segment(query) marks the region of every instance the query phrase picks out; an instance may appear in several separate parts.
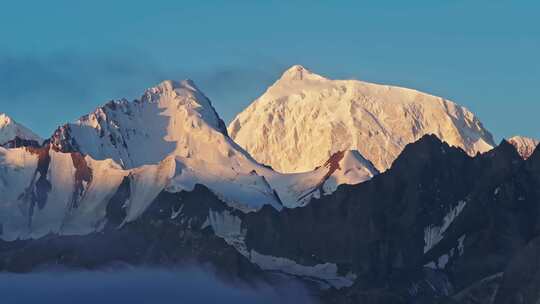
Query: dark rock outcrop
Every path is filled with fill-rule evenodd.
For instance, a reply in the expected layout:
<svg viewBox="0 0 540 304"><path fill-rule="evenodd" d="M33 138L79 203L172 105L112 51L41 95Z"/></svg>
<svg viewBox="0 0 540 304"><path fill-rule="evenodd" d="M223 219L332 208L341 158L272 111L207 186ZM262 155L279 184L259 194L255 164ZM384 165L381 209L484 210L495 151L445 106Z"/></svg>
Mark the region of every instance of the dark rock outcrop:
<svg viewBox="0 0 540 304"><path fill-rule="evenodd" d="M511 261L504 273L503 279L496 296L494 304L506 304L539 303L540 299L540 235L528 243L524 248L519 251Z"/></svg>
<svg viewBox="0 0 540 304"><path fill-rule="evenodd" d="M450 147L433 136L426 136L419 141L406 147L391 169L367 182L354 186L342 186L333 194L313 201L305 207L277 212L270 207L246 216L245 224L248 229L246 240L248 247L264 254L290 258L306 266L326 262L336 263L344 274L351 271L357 275L356 284L350 289L351 295L374 289L388 288L393 293L412 301L431 303L451 296L482 279L504 271L513 255L522 248L538 233L540 200L540 187L533 157L527 162L523 161L513 146L505 142L486 154L471 158L459 149ZM432 245L426 248L429 228L440 234ZM446 284L433 284L444 280ZM426 268L436 268L426 273Z"/></svg>
<svg viewBox="0 0 540 304"><path fill-rule="evenodd" d="M18 148L25 147L39 148L41 145L41 143L35 140L26 139L16 136L15 138L7 142L0 145L1 146L8 149Z"/></svg>
<svg viewBox="0 0 540 304"><path fill-rule="evenodd" d="M35 208L43 209L46 203L47 203L48 195L52 188L52 184L48 179L49 166L51 161L50 153L50 148L48 145L41 147L26 147L25 149L31 153L37 155L37 166L30 183L24 193L20 194L19 198L24 204L22 207L23 211L28 218L28 227L32 226L31 225L32 218Z"/></svg>

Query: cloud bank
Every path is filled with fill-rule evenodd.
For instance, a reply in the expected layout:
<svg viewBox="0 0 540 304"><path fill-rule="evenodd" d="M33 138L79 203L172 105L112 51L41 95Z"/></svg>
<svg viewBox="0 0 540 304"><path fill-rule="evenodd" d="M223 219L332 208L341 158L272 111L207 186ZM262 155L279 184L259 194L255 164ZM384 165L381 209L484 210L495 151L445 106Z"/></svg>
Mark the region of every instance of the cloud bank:
<svg viewBox="0 0 540 304"><path fill-rule="evenodd" d="M201 304L211 303L260 304L282 303L286 304L307 303L315 303L306 290L302 285L289 279L285 279L275 287L262 283L250 285L224 283L211 273L197 268L192 268L175 271L137 268L112 272L69 272L59 271L28 274L0 274L0 303L5 304L50 303L59 304L92 304L101 303L160 304L164 303Z"/></svg>

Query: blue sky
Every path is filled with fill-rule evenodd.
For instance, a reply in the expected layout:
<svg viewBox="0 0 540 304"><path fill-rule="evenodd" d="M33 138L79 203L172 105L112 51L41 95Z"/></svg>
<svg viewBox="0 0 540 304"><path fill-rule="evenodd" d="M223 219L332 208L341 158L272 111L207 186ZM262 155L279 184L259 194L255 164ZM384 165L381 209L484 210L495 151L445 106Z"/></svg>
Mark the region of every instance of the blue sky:
<svg viewBox="0 0 540 304"><path fill-rule="evenodd" d="M280 1L100 1L37 0L2 3L0 14L0 110L47 137L57 125L75 119L111 99L124 97L137 98L144 89L164 79L192 78L209 97L226 123L258 96L290 65L301 64L320 74L333 78L351 78L410 87L454 100L474 111L497 138L517 134L540 137L540 98L538 92L540 81L540 28L538 18L540 1L461 0L441 1L302 1L298 0Z"/></svg>

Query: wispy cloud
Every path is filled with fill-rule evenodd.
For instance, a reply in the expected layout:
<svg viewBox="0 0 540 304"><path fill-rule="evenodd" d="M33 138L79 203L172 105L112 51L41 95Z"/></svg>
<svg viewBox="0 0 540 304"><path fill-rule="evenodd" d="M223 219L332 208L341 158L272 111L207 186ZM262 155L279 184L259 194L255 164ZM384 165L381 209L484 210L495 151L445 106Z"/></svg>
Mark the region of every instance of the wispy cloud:
<svg viewBox="0 0 540 304"><path fill-rule="evenodd" d="M39 56L19 54L8 54L0 55L0 89L2 93L1 99L9 98L16 99L39 96L45 99L51 99L59 97L68 97L77 96L87 97L92 96L95 89L103 86L112 81L125 83L136 78L151 79L159 76L159 70L150 61L142 60L136 55L112 56L96 56L66 52Z"/></svg>
<svg viewBox="0 0 540 304"><path fill-rule="evenodd" d="M218 66L210 70L194 72L193 76L201 89L211 98L217 111L225 121L229 121L266 90L276 79L284 69L284 65L270 61L251 66Z"/></svg>
<svg viewBox="0 0 540 304"><path fill-rule="evenodd" d="M252 59L244 64L219 65L196 68L181 61L164 63L157 60L148 54L137 50L125 50L120 54L94 54L71 51L59 52L43 55L0 53L0 112L6 112L46 137L58 125L76 118L84 114L108 100L118 98L136 98L146 88L166 79L177 79L192 78L198 85L213 101L218 111L226 121L230 119L253 99L265 90L279 74L283 66L266 59Z"/></svg>

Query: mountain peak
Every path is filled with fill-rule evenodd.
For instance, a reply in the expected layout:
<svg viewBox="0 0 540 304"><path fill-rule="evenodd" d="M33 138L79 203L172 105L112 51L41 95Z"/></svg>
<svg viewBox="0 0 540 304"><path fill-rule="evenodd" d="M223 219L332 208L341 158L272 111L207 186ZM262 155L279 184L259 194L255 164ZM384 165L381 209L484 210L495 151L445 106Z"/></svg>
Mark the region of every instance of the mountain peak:
<svg viewBox="0 0 540 304"><path fill-rule="evenodd" d="M523 159L527 159L528 158L532 155L538 145L539 145L540 141L536 139L520 136L514 136L510 138L507 141L514 146Z"/></svg>
<svg viewBox="0 0 540 304"><path fill-rule="evenodd" d="M210 100L196 85L193 80L189 79L179 81L171 80L166 80L153 87L146 90L141 100L145 101L156 102L163 104L167 104L172 107L178 109L182 107L189 111L193 111L198 112L198 116L213 127L219 130L222 134L227 134L226 127L213 106Z"/></svg>
<svg viewBox="0 0 540 304"><path fill-rule="evenodd" d="M449 100L415 90L354 80L333 80L318 75L299 65L295 65L288 69L283 76L230 123L229 132L230 136L259 162L269 165L280 172L295 173L307 171L323 163L328 155L337 150L357 150L381 171L388 169L407 143L415 142L426 134L434 134L450 145L461 147L471 156L490 150L495 144L491 135L476 116L467 109Z"/></svg>
<svg viewBox="0 0 540 304"><path fill-rule="evenodd" d="M15 140L32 142L33 145L40 145L43 139L30 130L24 126L18 123L12 119L4 113L0 113L0 146L11 147L14 145L11 142Z"/></svg>
<svg viewBox="0 0 540 304"><path fill-rule="evenodd" d="M0 128L4 127L6 125L10 124L12 122L11 118L4 113L0 113Z"/></svg>
<svg viewBox="0 0 540 304"><path fill-rule="evenodd" d="M280 81L293 81L314 80L321 80L325 79L325 78L321 76L314 73L310 70L301 65L296 64L292 66L285 71L282 75L280 79Z"/></svg>
<svg viewBox="0 0 540 304"><path fill-rule="evenodd" d="M434 151L444 153L444 149L448 148L448 144L440 140L440 138L433 134L425 134L416 141L411 143L407 144L397 158L394 164L400 159L410 157L415 157L418 155L432 155Z"/></svg>
<svg viewBox="0 0 540 304"><path fill-rule="evenodd" d="M125 100L109 103L82 117L77 121L60 128L50 140L58 150L66 152L74 150L89 155L95 159L99 160L111 158L126 168L132 168L149 164L156 164L171 154L189 157L199 154L212 154L211 148L216 148L216 142L227 141L227 132L225 124L217 114L210 101L196 86L193 81L188 79L182 81L166 80L145 90L141 98L131 101ZM228 148L227 143L223 143L224 149ZM208 142L212 142L213 146L207 146Z"/></svg>
<svg viewBox="0 0 540 304"><path fill-rule="evenodd" d="M510 157L511 158L518 159L523 158L517 147L508 140L504 139L502 139L498 146L495 147L491 150L486 153L486 155L493 154L504 154Z"/></svg>

